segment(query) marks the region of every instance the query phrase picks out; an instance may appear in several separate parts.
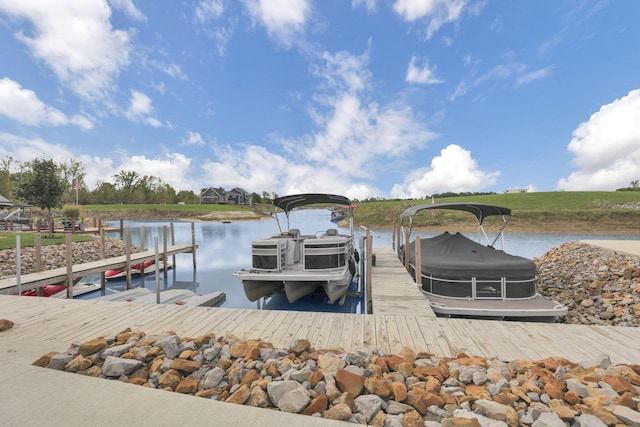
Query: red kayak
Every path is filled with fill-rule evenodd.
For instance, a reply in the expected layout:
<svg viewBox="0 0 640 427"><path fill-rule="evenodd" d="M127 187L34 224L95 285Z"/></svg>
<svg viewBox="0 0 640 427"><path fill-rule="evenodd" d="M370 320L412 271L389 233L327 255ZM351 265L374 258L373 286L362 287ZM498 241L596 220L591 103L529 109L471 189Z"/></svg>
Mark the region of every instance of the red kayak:
<svg viewBox="0 0 640 427"><path fill-rule="evenodd" d="M126 270L107 270L105 273L105 279L117 279L121 278L126 277ZM142 274L142 264L136 264L131 266L131 275ZM147 271L150 267L154 265L154 260L148 260L144 262L144 270Z"/></svg>
<svg viewBox="0 0 640 427"><path fill-rule="evenodd" d="M42 288L42 296L46 297L50 297L50 296L62 291L66 289L66 285L43 285ZM22 291L21 295L26 296L38 296L38 292L37 289L30 289ZM74 284L78 283L81 278L80 277L72 279Z"/></svg>

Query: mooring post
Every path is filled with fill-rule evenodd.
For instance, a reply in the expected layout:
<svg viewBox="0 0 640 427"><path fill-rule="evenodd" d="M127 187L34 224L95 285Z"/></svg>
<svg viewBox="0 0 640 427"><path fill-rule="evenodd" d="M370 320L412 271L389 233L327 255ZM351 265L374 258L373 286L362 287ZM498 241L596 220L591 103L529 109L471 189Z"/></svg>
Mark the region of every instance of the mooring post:
<svg viewBox="0 0 640 427"><path fill-rule="evenodd" d="M170 231L171 245L174 246L175 244L175 239L174 226L173 222L171 223L170 224ZM172 262L175 272L176 261L176 257L175 252L172 256Z"/></svg>
<svg viewBox="0 0 640 427"><path fill-rule="evenodd" d="M41 235L39 231L38 230L35 234L35 253L36 263L35 267L37 272L43 271L42 270L42 263L41 242Z"/></svg>
<svg viewBox="0 0 640 427"><path fill-rule="evenodd" d="M421 285L421 249L420 236L416 235L415 240L415 273L414 275L415 281L420 287Z"/></svg>
<svg viewBox="0 0 640 427"><path fill-rule="evenodd" d="M191 225L192 246L192 253L193 265L194 271L196 268L196 252L195 233L195 223L192 222Z"/></svg>
<svg viewBox="0 0 640 427"><path fill-rule="evenodd" d="M130 231L131 230L127 229L126 234L125 253L126 257L125 266L126 277L127 289L131 289L131 244Z"/></svg>
<svg viewBox="0 0 640 427"><path fill-rule="evenodd" d="M66 281L67 285L67 298L72 299L73 297L73 275L72 268L73 264L72 259L72 233L66 233L66 247L67 263L66 267L67 273L66 272L67 279Z"/></svg>
<svg viewBox="0 0 640 427"><path fill-rule="evenodd" d="M104 229L100 227L99 226L100 242L100 253L99 255L101 260L105 259L105 238ZM103 270L100 274L100 280L101 290L105 291L106 287L105 271Z"/></svg>
<svg viewBox="0 0 640 427"><path fill-rule="evenodd" d="M21 255L20 240L20 236L18 233L16 236L16 266L17 294L19 297L22 293L21 286Z"/></svg>
<svg viewBox="0 0 640 427"><path fill-rule="evenodd" d="M165 283L168 278L168 269L167 248L167 238L168 234L167 227L165 224L163 227L163 238L162 236L163 244L163 272L165 281Z"/></svg>
<svg viewBox="0 0 640 427"><path fill-rule="evenodd" d="M156 235L154 239L155 247L155 276L156 298L156 303L160 305L160 299L159 278L159 268L158 264L159 262L158 243L158 238Z"/></svg>
<svg viewBox="0 0 640 427"><path fill-rule="evenodd" d="M367 309L369 314L373 314L372 299L372 278L371 280L373 263L372 259L373 255L372 250L372 243L370 231L371 230L367 229L366 242L367 259L366 276L367 303Z"/></svg>
<svg viewBox="0 0 640 427"><path fill-rule="evenodd" d="M396 244L395 240L396 236L396 226L395 219L392 224L392 237L391 241L392 249L395 253Z"/></svg>
<svg viewBox="0 0 640 427"><path fill-rule="evenodd" d="M145 243L145 233L146 229L144 225L143 224L140 228L140 244L139 249L140 247L141 251L145 251L146 250ZM140 271L143 278L145 274L145 261L141 259L140 267Z"/></svg>
<svg viewBox="0 0 640 427"><path fill-rule="evenodd" d="M409 271L409 258L410 253L409 248L409 230L405 228L404 233L404 253L405 261L404 259L405 268Z"/></svg>

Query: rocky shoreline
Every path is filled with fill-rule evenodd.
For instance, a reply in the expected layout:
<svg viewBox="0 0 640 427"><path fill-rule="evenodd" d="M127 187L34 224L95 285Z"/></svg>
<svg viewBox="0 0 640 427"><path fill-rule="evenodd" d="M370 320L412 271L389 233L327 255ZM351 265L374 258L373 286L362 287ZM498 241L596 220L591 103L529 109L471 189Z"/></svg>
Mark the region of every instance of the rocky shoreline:
<svg viewBox="0 0 640 427"><path fill-rule="evenodd" d="M92 241L82 242L76 242L72 244L72 263L77 264L100 260L100 240L96 239ZM60 245L52 245L42 246L41 251L42 269L46 270L64 267L67 265L66 257L67 255L65 243ZM5 250L0 250L0 278L14 276L16 275L16 249L7 249ZM36 272L36 252L34 247L21 248L21 273L26 274ZM111 238L105 237L105 242L104 253L106 258L112 257L121 256L126 254L126 245L122 240L115 238ZM131 253L136 252L140 250L136 247L131 247Z"/></svg>
<svg viewBox="0 0 640 427"><path fill-rule="evenodd" d="M640 257L622 254L580 242L568 242L546 252L542 257L534 259L538 269L538 285L540 293L568 306L569 311L564 323L624 326L640 326Z"/></svg>
<svg viewBox="0 0 640 427"><path fill-rule="evenodd" d="M144 332L127 330L115 336L98 338L74 345L66 352L45 354L32 364L38 366L226 402L381 427L519 426L550 427L640 426L640 365L612 365L606 355L589 362L575 363L564 359L550 358L533 362L522 360L503 361L460 353L452 357L439 357L405 348L398 354L382 354L375 348L357 348L351 351L339 349L315 350L307 339L295 339L288 348L275 348L268 342L257 340L241 340L232 336L218 338L213 334L193 338L179 337L172 333L147 336Z"/></svg>

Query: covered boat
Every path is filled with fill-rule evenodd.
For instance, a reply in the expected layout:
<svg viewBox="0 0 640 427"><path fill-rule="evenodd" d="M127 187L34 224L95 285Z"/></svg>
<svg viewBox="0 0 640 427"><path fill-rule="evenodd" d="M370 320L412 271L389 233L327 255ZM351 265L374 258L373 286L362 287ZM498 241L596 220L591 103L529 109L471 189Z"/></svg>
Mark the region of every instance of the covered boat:
<svg viewBox="0 0 640 427"><path fill-rule="evenodd" d="M438 315L552 321L567 314L567 307L537 293L537 271L535 263L530 259L509 254L494 247L499 239L502 247L504 242L504 230L511 215L511 210L503 207L474 203L432 203L408 208L400 216L401 231L399 238L400 257L421 288L434 312ZM429 211L433 216L437 210L450 210L468 212L475 216L478 229L478 241L473 240L458 232L454 233L445 232L430 238L420 238L419 250L416 252L416 239L410 240L416 214L422 211ZM502 220L495 238L491 241L483 226L484 220L490 216L496 216Z"/></svg>
<svg viewBox="0 0 640 427"><path fill-rule="evenodd" d="M252 302L284 291L289 302L293 302L310 293L323 292L328 298L330 304L338 300L343 304L350 283L356 272L357 264L357 254L354 248L352 208L346 212L349 218L349 234L340 234L336 228L332 228L311 234L301 234L299 229L290 227L290 214L294 209L320 204L338 204L351 206L350 200L343 196L327 194L312 193L284 196L273 200L274 214L277 222L279 233L267 238L252 241L252 266L235 272L234 276L242 281L246 297ZM282 228L277 214L278 210L283 211L286 218L286 228Z"/></svg>

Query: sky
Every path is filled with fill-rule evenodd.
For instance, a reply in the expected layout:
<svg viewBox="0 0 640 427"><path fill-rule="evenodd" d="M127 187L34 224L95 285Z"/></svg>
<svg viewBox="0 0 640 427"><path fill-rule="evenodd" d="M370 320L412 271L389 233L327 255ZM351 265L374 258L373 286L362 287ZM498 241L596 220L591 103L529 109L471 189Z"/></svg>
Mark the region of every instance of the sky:
<svg viewBox="0 0 640 427"><path fill-rule="evenodd" d="M640 2L620 0L551 0L529 1L487 0L249 0L148 1L134 0L0 0L0 157L27 163L35 158L82 162L85 169L84 187L92 191L100 181L115 183L114 176L123 170L159 178L178 191L220 187L282 195L309 192L334 193L361 200L368 198L421 198L444 192L502 192L514 188L532 191L616 190L640 178Z"/></svg>

